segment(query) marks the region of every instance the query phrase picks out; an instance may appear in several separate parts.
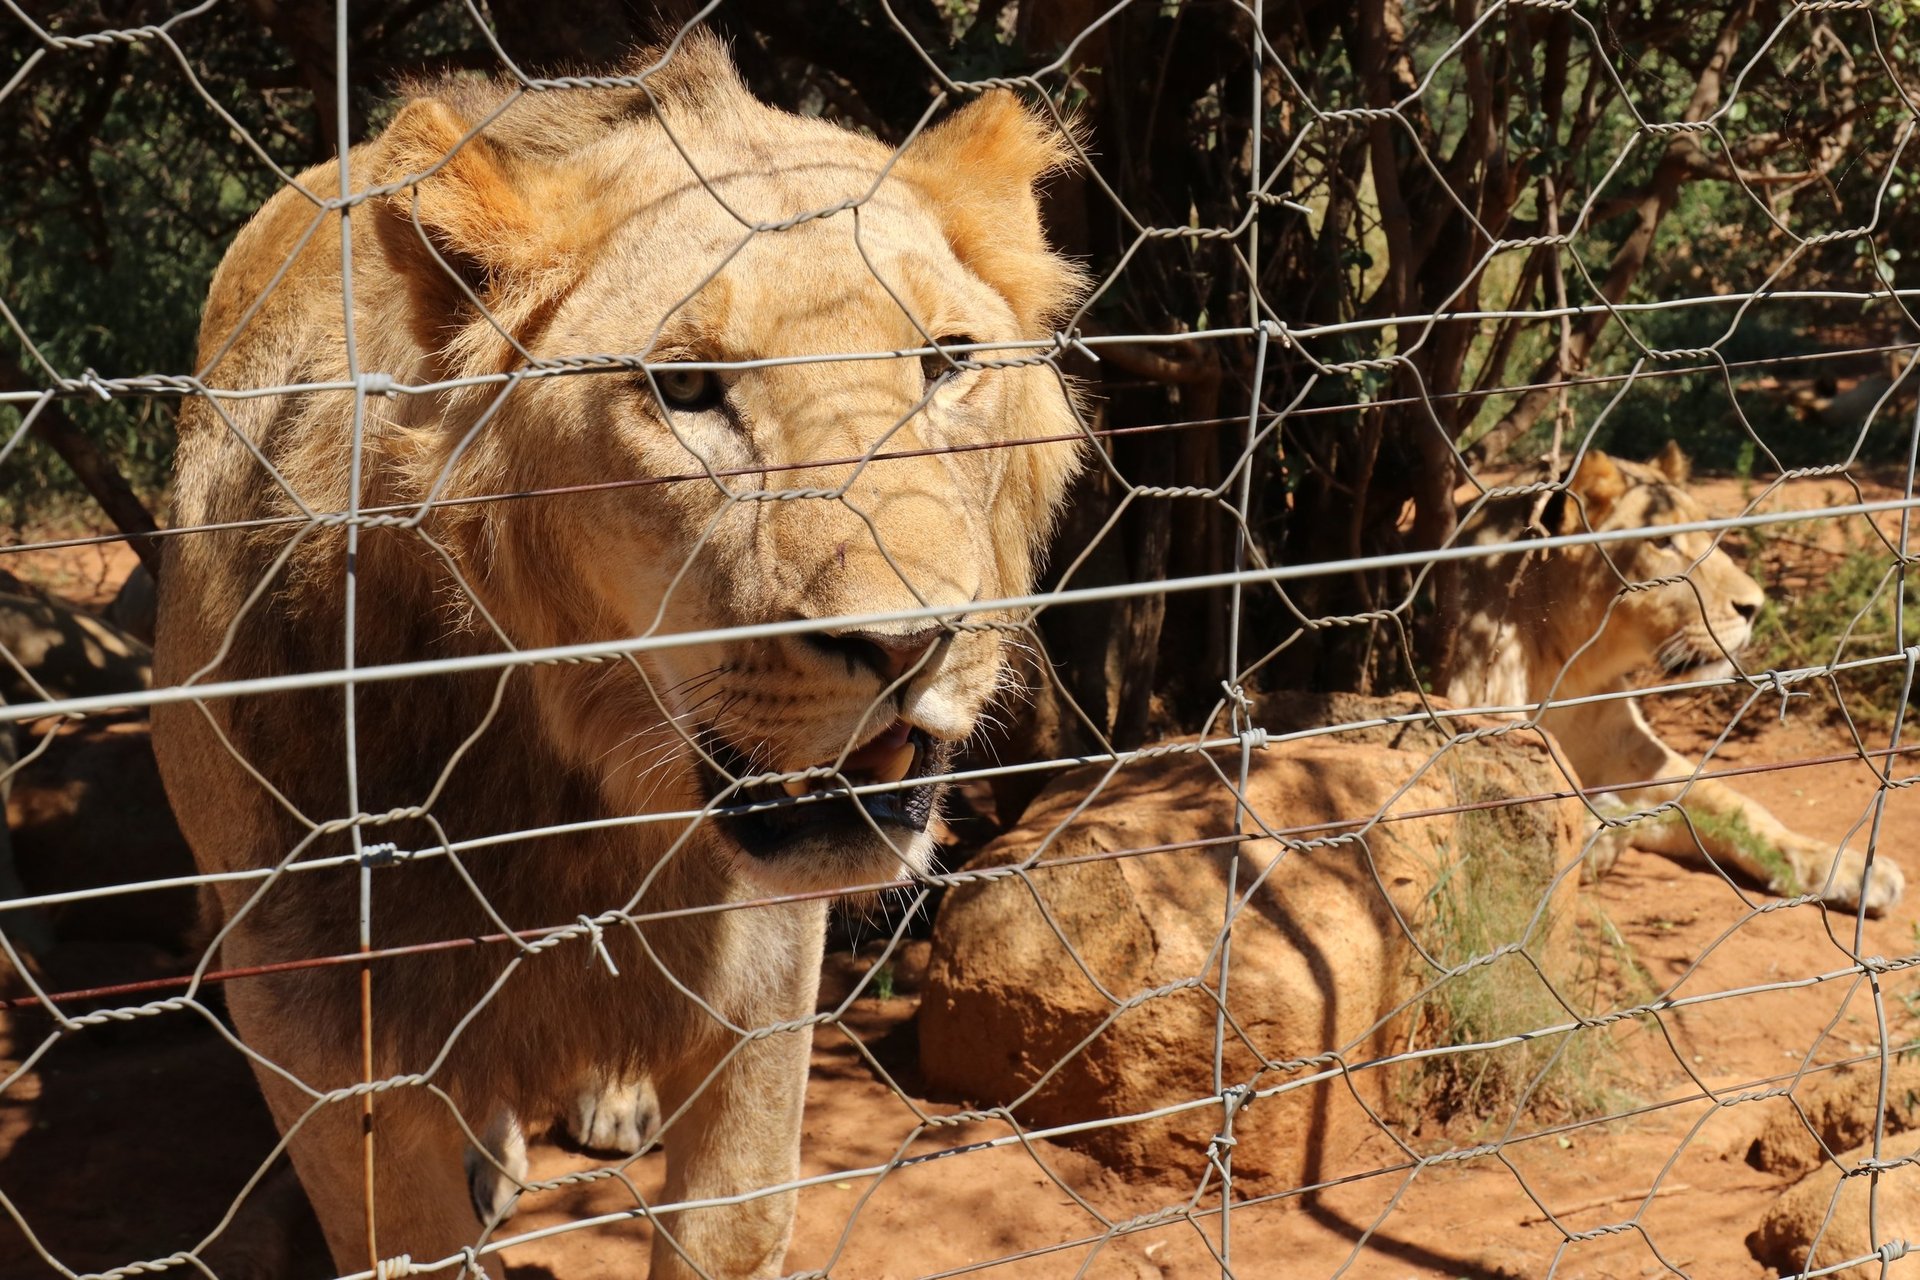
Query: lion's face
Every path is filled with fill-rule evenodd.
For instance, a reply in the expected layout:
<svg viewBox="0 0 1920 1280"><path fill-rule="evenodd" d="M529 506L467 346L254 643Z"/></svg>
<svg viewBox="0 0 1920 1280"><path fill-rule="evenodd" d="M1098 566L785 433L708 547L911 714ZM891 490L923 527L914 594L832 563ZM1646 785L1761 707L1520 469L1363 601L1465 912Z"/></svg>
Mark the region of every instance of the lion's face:
<svg viewBox="0 0 1920 1280"><path fill-rule="evenodd" d="M1077 432L1068 389L1050 366L963 369L945 356L819 359L1034 336L1074 289L1075 275L1040 242L1031 185L1056 154L1036 123L1008 99L981 101L914 145L889 169L890 151L838 129L774 112L722 85L723 101L667 118L705 181L699 182L653 120L615 130L565 160L589 248L550 255L536 272L494 273L488 320L470 318L446 346L468 368L507 364L502 327L535 359L598 353L641 353L652 368L544 378L459 399L432 429L408 432L418 484L452 465L447 492L653 483L493 508L449 530L476 594L522 644L694 632L953 606L1024 593L1074 460L1072 444L1005 445ZM659 649L591 682L585 698L550 679L546 730L596 771L623 808L752 803L761 808L717 823L757 876L789 887L879 878L925 865L938 778L985 711L1001 677L1005 619L897 619ZM449 130L434 103L405 112L393 130L436 129L399 154L430 153ZM807 798L808 789L927 780L856 802ZM422 226L441 231L458 220L428 199L433 179L420 184ZM450 199L485 190L488 176L453 171ZM859 210L799 219L856 199ZM743 780L813 770L812 779Z"/></svg>
<svg viewBox="0 0 1920 1280"><path fill-rule="evenodd" d="M662 272L661 296L690 300L670 315L645 313L622 284L645 266L599 276L561 311L548 341L556 351L601 351L651 348L672 361L653 375L567 380L553 389L583 436L574 479L715 473L602 501L574 562L614 635L700 631L965 604L1024 592L1055 494L1037 487L1027 460L993 444L1026 435L1071 433L1074 425L1057 377L1046 368L963 370L940 357L785 364L712 372L693 365L915 348L926 343L880 282L883 277L942 343L1013 332L1009 305L959 265L929 211L911 197L875 201L856 235L846 216L754 238L704 285L698 276L741 238L738 230L697 190L633 221L609 256L632 263L663 238L689 246L681 270ZM698 769L708 796L737 803L729 781L771 772L832 769L855 783L938 776L994 695L1001 664L999 631L924 619L663 649L645 660L661 703L707 756ZM755 855L818 863L829 851L891 835L913 864L924 856L931 786L866 800L875 830L848 804L803 803L727 823L729 833ZM813 188L788 211L836 198ZM738 796L786 797L771 783Z"/></svg>
<svg viewBox="0 0 1920 1280"><path fill-rule="evenodd" d="M1602 584L1617 592L1620 578L1629 583L1659 582L1663 585L1625 594L1615 602L1601 642L1621 651L1610 665L1653 662L1672 673L1724 670L1751 638L1753 621L1765 599L1760 585L1741 569L1710 533L1690 532L1605 544L1591 552ZM1583 498L1591 527L1600 530L1649 528L1699 522L1709 514L1684 486L1688 471L1684 457L1674 449L1650 465L1635 464L1595 454L1570 483Z"/></svg>

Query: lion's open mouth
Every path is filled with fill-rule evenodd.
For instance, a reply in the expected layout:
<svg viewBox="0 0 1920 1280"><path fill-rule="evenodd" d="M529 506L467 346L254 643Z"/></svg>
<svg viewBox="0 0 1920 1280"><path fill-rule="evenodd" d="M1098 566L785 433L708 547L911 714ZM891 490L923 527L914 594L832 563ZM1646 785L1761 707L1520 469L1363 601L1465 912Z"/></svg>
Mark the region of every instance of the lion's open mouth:
<svg viewBox="0 0 1920 1280"><path fill-rule="evenodd" d="M870 834L873 826L925 830L935 811L954 747L898 720L874 739L847 755L836 773L831 759L805 772L810 776L751 782L735 788L726 775L739 780L757 776L744 753L714 735L706 738L708 755L725 775L703 762L701 770L710 800L725 831L753 857L776 858L794 838ZM919 784L852 796L846 787L910 782L923 779Z"/></svg>

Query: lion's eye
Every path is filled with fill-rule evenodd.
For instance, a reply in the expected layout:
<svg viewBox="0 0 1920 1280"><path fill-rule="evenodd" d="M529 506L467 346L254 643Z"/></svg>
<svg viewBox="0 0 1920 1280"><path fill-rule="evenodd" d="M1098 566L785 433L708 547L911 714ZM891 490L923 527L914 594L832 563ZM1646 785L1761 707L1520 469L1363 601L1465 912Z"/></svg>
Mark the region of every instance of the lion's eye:
<svg viewBox="0 0 1920 1280"><path fill-rule="evenodd" d="M1677 541L1673 536L1663 536L1652 540L1651 545L1659 550L1677 555L1684 554Z"/></svg>
<svg viewBox="0 0 1920 1280"><path fill-rule="evenodd" d="M952 353L952 357L936 353L921 357L921 361L924 379L929 386L950 373L965 372L956 367L952 360L968 358L969 353ZM974 344L976 339L965 333L939 336L934 344L944 350L959 346L963 347Z"/></svg>
<svg viewBox="0 0 1920 1280"><path fill-rule="evenodd" d="M715 407L722 399L722 384L716 375L706 370L665 367L654 369L653 378L661 397L670 408L686 411L703 411Z"/></svg>

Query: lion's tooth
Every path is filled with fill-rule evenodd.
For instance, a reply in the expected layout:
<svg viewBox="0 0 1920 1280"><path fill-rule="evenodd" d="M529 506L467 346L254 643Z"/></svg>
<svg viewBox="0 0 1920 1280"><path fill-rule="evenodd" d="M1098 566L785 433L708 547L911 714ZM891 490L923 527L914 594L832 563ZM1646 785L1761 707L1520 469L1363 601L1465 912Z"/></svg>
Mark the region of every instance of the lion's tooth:
<svg viewBox="0 0 1920 1280"><path fill-rule="evenodd" d="M807 794L811 788L809 781L803 778L788 778L782 780L781 785L790 797L798 798Z"/></svg>
<svg viewBox="0 0 1920 1280"><path fill-rule="evenodd" d="M897 748L872 770L876 781L890 783L899 781L907 777L911 770L916 753L915 747L909 742Z"/></svg>

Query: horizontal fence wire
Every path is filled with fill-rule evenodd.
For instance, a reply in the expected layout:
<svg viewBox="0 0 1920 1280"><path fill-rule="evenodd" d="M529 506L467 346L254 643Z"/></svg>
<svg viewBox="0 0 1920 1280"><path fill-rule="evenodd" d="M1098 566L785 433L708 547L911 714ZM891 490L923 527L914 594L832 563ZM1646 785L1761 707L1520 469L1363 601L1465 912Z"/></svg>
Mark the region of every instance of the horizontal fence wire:
<svg viewBox="0 0 1920 1280"><path fill-rule="evenodd" d="M17 364L0 367L0 448L17 535L0 547L0 721L15 832L0 873L0 1110L33 1121L77 1070L125 1088L189 1044L194 1070L258 1079L272 1108L192 1194L154 1194L126 1231L93 1240L48 1193L29 1138L0 1127L0 1273L243 1275L276 1250L339 1280L426 1275L1034 1275L1687 1274L1883 1275L1908 1252L1917 925L1901 894L1912 804L1918 330L1902 264L1920 104L1902 78L1913 15L1892 0L1805 0L1661 14L1599 0L1151 3L802 6L818 34L752 0L669 6L619 51L523 5L284 6L30 10L2 0L15 28L0 112L19 125L0 312ZM120 851L90 882L48 874L33 843L65 770L132 741L150 777L149 724L193 871ZM156 651L57 596L72 555L160 549ZM74 957L142 954L166 909L191 915L147 968L108 975ZM171 262L133 220L227 227ZM118 525L58 517L56 457ZM1712 1173L1736 1128L1766 1188ZM633 1136L614 1157L584 1116L617 1108ZM901 1204L986 1206L903 1233ZM115 802L75 792L73 848ZM1778 1021L1778 1044L1724 1026Z"/></svg>

